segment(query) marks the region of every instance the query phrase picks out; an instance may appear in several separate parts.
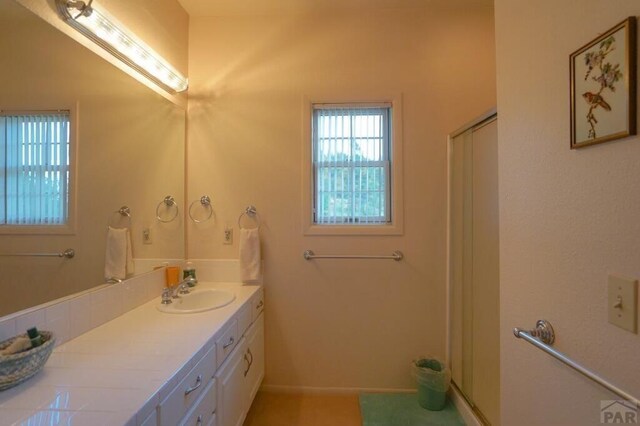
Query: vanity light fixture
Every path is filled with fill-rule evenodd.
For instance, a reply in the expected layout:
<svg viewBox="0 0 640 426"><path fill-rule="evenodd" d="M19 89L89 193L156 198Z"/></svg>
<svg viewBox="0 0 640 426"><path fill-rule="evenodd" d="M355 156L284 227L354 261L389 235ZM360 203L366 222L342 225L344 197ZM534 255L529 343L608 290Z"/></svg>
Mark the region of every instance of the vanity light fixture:
<svg viewBox="0 0 640 426"><path fill-rule="evenodd" d="M87 2L78 0L56 0L56 4L60 14L67 23L131 67L170 92L181 92L187 89L188 85L187 78L177 71L160 56L109 15L105 10L97 10L92 6L93 0Z"/></svg>

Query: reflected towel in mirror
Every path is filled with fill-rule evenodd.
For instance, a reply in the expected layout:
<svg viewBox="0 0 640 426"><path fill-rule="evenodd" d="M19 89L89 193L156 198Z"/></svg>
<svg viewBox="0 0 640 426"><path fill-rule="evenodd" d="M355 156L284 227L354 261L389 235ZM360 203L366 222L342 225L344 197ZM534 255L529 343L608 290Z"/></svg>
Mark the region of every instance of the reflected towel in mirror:
<svg viewBox="0 0 640 426"><path fill-rule="evenodd" d="M239 254L241 280L244 282L257 281L260 277L261 256L260 247L259 228L253 229L240 229Z"/></svg>
<svg viewBox="0 0 640 426"><path fill-rule="evenodd" d="M130 233L127 228L116 228L108 227L105 260L105 278L112 278L125 279L127 275L134 273L134 266L132 252L132 247Z"/></svg>

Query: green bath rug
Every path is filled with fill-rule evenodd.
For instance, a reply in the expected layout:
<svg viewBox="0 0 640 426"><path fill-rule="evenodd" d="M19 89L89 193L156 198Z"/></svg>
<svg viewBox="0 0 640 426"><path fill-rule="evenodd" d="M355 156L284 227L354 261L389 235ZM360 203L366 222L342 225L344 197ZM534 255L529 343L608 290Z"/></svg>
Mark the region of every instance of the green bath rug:
<svg viewBox="0 0 640 426"><path fill-rule="evenodd" d="M448 400L444 409L440 411L430 411L421 407L418 403L416 393L368 393L359 395L360 409L364 426L461 426L465 425L454 404Z"/></svg>

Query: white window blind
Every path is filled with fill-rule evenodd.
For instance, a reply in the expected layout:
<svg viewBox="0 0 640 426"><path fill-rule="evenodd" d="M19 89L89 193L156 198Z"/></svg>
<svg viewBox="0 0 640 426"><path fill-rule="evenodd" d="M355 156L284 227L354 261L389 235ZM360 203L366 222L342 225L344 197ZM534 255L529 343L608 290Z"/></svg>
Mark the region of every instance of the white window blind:
<svg viewBox="0 0 640 426"><path fill-rule="evenodd" d="M391 222L390 206L391 200L390 188L391 104L351 105L317 105L313 106L312 140L313 145L314 195L314 220L315 224L338 225L379 225Z"/></svg>
<svg viewBox="0 0 640 426"><path fill-rule="evenodd" d="M69 149L70 135L68 110L55 112L5 113L0 114L0 166L3 170L0 174L0 225L62 225L67 223L69 198Z"/></svg>

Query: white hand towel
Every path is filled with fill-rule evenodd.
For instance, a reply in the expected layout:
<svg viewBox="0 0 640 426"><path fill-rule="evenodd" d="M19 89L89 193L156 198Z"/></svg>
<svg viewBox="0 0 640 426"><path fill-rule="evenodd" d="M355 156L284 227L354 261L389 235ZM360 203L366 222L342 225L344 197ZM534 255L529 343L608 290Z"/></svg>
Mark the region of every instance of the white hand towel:
<svg viewBox="0 0 640 426"><path fill-rule="evenodd" d="M126 232L126 241L127 245L126 250L126 271L127 275L132 275L135 271L135 265L133 259L132 247L131 236L131 231L126 227L127 234Z"/></svg>
<svg viewBox="0 0 640 426"><path fill-rule="evenodd" d="M260 249L259 229L240 229L239 254L241 280L244 282L257 281L260 277L261 256Z"/></svg>
<svg viewBox="0 0 640 426"><path fill-rule="evenodd" d="M129 231L125 228L116 228L108 227L105 260L105 278L110 278L125 279L127 274L127 267L132 268L133 264Z"/></svg>

